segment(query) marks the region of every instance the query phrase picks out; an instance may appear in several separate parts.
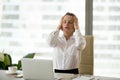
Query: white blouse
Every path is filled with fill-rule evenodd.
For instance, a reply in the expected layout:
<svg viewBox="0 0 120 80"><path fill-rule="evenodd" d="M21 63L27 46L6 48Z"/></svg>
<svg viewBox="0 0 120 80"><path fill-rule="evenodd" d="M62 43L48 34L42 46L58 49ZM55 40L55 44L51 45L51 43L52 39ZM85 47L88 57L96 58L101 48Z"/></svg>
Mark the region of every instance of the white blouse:
<svg viewBox="0 0 120 80"><path fill-rule="evenodd" d="M54 48L54 52L52 53L54 53L53 60L53 68L56 69L64 69L62 70L67 69L79 68L78 67L78 66L80 62L80 57L81 51L85 48L86 42L85 38L82 36L79 30L75 30L75 35L71 36L69 40L66 41L65 37L64 36L60 37L59 34L60 30L55 30L57 31L52 32L49 37L48 40L49 45Z"/></svg>

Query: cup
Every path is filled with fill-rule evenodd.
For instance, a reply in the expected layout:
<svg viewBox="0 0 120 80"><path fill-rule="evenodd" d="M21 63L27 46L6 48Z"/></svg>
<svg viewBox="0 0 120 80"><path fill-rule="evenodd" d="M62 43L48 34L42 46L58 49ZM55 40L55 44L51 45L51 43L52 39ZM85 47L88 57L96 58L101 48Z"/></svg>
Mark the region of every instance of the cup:
<svg viewBox="0 0 120 80"><path fill-rule="evenodd" d="M8 69L9 73L16 73L17 71L17 66L9 66Z"/></svg>

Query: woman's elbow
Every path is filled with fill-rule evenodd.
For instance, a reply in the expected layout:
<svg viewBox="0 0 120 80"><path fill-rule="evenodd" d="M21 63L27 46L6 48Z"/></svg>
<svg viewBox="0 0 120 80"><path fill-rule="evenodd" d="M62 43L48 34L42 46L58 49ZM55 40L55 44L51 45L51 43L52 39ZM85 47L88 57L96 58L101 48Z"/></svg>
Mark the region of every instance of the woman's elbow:
<svg viewBox="0 0 120 80"><path fill-rule="evenodd" d="M83 42L75 46L79 49L82 50L86 47L86 41L83 41Z"/></svg>

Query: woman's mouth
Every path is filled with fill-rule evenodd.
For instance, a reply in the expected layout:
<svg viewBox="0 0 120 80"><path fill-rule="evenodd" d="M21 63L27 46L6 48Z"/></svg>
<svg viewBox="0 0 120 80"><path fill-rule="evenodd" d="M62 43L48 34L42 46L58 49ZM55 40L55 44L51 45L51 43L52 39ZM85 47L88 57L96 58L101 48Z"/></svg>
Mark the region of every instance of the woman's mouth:
<svg viewBox="0 0 120 80"><path fill-rule="evenodd" d="M65 27L65 29L69 29L69 27Z"/></svg>

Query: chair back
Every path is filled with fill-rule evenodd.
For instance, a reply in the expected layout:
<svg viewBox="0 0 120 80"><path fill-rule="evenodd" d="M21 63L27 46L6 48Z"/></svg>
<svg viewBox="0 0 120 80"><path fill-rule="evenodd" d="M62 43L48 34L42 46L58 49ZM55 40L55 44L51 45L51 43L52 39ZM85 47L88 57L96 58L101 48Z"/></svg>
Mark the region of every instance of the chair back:
<svg viewBox="0 0 120 80"><path fill-rule="evenodd" d="M84 50L82 51L81 55L80 68L79 66L80 71L79 69L80 72L78 73L82 74L86 74L93 75L93 70L94 62L94 58L93 54L94 56L93 52L94 54L93 47L93 42L94 44L93 36L91 35L87 35L85 36L86 42L86 46Z"/></svg>

